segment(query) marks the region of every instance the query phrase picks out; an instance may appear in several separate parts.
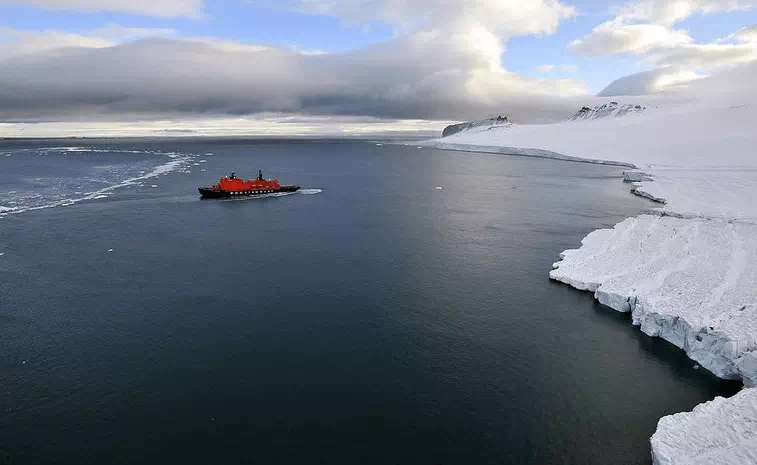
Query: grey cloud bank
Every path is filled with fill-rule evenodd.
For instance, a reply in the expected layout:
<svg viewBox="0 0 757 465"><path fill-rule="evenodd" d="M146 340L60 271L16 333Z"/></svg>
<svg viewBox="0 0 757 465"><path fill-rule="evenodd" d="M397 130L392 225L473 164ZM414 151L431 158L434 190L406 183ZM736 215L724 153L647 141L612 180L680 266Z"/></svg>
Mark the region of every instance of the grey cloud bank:
<svg viewBox="0 0 757 465"><path fill-rule="evenodd" d="M522 77L490 66L490 56L478 49L471 49L454 36L443 36L434 32L412 34L348 54L330 55L309 55L283 49L210 40L149 38L107 47L93 48L74 47L43 53L11 57L0 62L4 70L0 77L0 120L28 121L55 120L77 117L138 115L147 118L170 115L241 115L267 112L339 115L364 115L393 118L446 119L469 118L506 109L525 121L554 121L569 115L581 101L556 97L584 94L582 87L571 80L539 80Z"/></svg>

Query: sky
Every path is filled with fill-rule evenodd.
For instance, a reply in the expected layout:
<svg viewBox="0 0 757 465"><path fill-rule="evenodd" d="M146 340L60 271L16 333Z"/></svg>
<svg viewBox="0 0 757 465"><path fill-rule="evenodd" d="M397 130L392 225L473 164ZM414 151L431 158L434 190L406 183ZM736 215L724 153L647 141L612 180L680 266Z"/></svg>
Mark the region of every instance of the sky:
<svg viewBox="0 0 757 465"><path fill-rule="evenodd" d="M341 132L359 134L367 131L432 129L444 123L504 114L521 123L556 122L602 96L618 98L675 92L705 78L757 60L757 0L642 0L602 2L587 0L111 0L0 0L0 136L36 135L155 134L223 133L266 134Z"/></svg>

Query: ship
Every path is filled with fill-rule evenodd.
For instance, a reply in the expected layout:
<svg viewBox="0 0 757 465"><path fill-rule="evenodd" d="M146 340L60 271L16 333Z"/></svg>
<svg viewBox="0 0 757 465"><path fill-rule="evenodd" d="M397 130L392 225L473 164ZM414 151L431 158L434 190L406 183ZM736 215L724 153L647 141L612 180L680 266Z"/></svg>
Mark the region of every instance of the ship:
<svg viewBox="0 0 757 465"><path fill-rule="evenodd" d="M255 180L248 180L237 177L234 172L220 179L219 183L211 186L198 188L201 198L226 198L250 196L257 196L278 193L295 192L299 190L301 186L295 185L281 185L276 179L264 179L261 169L259 169L258 176Z"/></svg>

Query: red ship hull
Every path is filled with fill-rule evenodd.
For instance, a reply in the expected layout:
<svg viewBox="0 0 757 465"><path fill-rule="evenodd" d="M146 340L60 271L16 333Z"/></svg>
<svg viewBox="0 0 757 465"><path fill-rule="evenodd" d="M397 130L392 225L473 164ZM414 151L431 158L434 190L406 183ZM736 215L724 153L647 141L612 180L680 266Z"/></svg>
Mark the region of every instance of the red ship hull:
<svg viewBox="0 0 757 465"><path fill-rule="evenodd" d="M293 185L284 185L276 189L249 190L241 191L227 191L219 189L214 189L211 187L204 187L198 188L202 198L224 198L261 195L273 193L288 192L295 192L299 190L301 186Z"/></svg>
<svg viewBox="0 0 757 465"><path fill-rule="evenodd" d="M202 198L224 198L244 196L254 196L284 192L294 192L300 189L300 186L294 185L282 185L276 180L266 180L262 178L262 172L256 180L248 180L237 178L232 172L232 175L222 178L218 184L211 186L198 188Z"/></svg>

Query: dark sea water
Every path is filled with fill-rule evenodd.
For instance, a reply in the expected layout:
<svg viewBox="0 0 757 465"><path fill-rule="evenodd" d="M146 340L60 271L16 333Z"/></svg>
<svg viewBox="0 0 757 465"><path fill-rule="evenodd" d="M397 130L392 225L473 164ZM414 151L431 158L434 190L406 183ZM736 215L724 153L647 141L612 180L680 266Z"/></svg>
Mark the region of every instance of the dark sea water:
<svg viewBox="0 0 757 465"><path fill-rule="evenodd" d="M577 247L590 230L609 226L652 205L629 194L619 168L490 154L461 153L359 142L72 140L0 143L0 347L0 464L649 464L649 439L660 416L685 410L732 388L699 369L671 344L644 336L622 315L596 304L591 295L548 280L548 273L561 250ZM260 167L267 176L306 187L305 193L251 200L201 201L195 189L231 171L252 178Z"/></svg>

